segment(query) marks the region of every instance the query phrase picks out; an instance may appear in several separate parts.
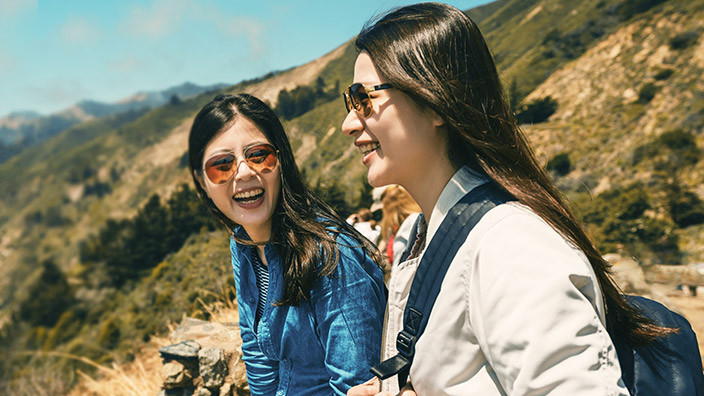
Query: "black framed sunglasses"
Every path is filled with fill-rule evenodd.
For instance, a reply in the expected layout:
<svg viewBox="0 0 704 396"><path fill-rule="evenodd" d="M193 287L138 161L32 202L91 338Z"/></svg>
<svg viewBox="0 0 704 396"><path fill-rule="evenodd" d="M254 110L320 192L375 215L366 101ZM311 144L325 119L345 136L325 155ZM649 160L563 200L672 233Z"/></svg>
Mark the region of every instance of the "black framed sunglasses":
<svg viewBox="0 0 704 396"><path fill-rule="evenodd" d="M209 158L204 165L204 171L210 181L215 184L223 184L229 181L236 173L239 163L234 153L222 153ZM246 162L247 166L254 171L260 173L270 173L276 166L278 161L277 156L277 151L271 144L260 144L247 148L244 152L244 157L242 160Z"/></svg>
<svg viewBox="0 0 704 396"><path fill-rule="evenodd" d="M393 88L391 84L387 83L371 86L366 86L360 83L353 83L342 93L347 111L348 112L353 109L364 118L371 116L373 108L370 96L369 98L369 93L375 91Z"/></svg>

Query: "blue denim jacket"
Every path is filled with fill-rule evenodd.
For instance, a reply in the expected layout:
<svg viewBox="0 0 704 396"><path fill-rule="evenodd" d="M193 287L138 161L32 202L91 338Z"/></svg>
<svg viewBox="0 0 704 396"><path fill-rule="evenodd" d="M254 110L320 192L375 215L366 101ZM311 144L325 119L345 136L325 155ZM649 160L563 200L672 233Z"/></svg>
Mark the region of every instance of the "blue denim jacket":
<svg viewBox="0 0 704 396"><path fill-rule="evenodd" d="M381 336L386 300L382 271L349 236L337 236L340 259L334 272L316 282L311 291L309 300L302 300L298 306L275 306L271 303L281 300L283 293L283 270L281 258L271 244L265 246L265 254L269 272L269 285L266 308L257 327L253 324L258 302L258 292L251 260L255 247L239 244L232 239L230 244L239 312L243 354L251 395L345 395L349 388L371 378L370 368L380 360Z"/></svg>

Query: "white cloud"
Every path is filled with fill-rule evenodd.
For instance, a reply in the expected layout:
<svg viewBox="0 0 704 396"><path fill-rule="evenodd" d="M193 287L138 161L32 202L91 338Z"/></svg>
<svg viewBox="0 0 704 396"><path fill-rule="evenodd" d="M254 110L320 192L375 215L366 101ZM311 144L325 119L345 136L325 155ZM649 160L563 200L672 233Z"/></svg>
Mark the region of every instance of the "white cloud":
<svg viewBox="0 0 704 396"><path fill-rule="evenodd" d="M35 107L50 108L56 108L67 107L83 99L89 98L89 93L82 85L80 81L57 80L53 80L48 82L43 82L39 85L28 86L26 90L27 96L39 105Z"/></svg>
<svg viewBox="0 0 704 396"><path fill-rule="evenodd" d="M101 34L100 30L83 18L73 18L60 27L59 36L62 43L69 45L94 45L99 41Z"/></svg>
<svg viewBox="0 0 704 396"><path fill-rule="evenodd" d="M0 0L0 19L7 20L21 16L23 14L30 12L36 12L38 8L38 0Z"/></svg>
<svg viewBox="0 0 704 396"><path fill-rule="evenodd" d="M108 62L107 66L110 69L120 73L129 73L137 71L145 68L146 64L143 60L133 55L128 55L126 57Z"/></svg>
<svg viewBox="0 0 704 396"><path fill-rule="evenodd" d="M235 39L239 36L245 36L250 49L250 56L256 59L266 52L265 34L265 24L262 22L253 18L240 17L232 19L226 19L219 17L216 21L218 29L225 34L230 35Z"/></svg>
<svg viewBox="0 0 704 396"><path fill-rule="evenodd" d="M150 7L137 6L133 7L128 18L122 25L122 29L131 35L156 39L166 37L190 22L203 23L213 26L222 34L226 36L231 40L239 40L244 37L249 47L251 58L259 58L266 50L266 44L264 38L266 26L263 22L255 18L247 17L228 17L218 8L209 3L199 3L194 0L156 0Z"/></svg>
<svg viewBox="0 0 704 396"><path fill-rule="evenodd" d="M156 0L150 7L134 6L131 10L128 18L123 25L123 29L132 35L140 37L160 38L168 35L178 28L188 14L188 13L198 9L199 4L191 0Z"/></svg>
<svg viewBox="0 0 704 396"><path fill-rule="evenodd" d="M0 74L9 74L17 69L18 62L12 55L0 49Z"/></svg>

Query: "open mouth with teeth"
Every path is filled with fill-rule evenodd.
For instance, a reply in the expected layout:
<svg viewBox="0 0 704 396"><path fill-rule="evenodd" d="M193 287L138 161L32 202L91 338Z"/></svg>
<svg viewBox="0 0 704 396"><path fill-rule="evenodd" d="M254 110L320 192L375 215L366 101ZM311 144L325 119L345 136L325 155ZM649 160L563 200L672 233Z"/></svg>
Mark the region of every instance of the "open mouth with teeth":
<svg viewBox="0 0 704 396"><path fill-rule="evenodd" d="M380 144L378 142L374 142L374 143L363 144L359 146L358 147L361 153L365 156L373 151L378 150L376 149L380 148Z"/></svg>
<svg viewBox="0 0 704 396"><path fill-rule="evenodd" d="M250 204L255 202L261 198L264 194L264 190L260 188L252 190L238 193L234 195L233 199L239 203L244 204Z"/></svg>

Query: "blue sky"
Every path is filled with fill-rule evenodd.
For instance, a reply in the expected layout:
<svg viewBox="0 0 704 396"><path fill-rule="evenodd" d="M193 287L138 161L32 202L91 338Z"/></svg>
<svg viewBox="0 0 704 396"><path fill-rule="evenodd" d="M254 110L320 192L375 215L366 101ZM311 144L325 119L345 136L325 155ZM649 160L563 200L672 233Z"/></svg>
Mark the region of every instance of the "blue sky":
<svg viewBox="0 0 704 396"><path fill-rule="evenodd" d="M0 118L13 111L32 110L47 114L65 109L83 99L113 102L141 91L162 90L188 81L201 85L237 82L306 63L325 54L353 37L367 20L378 12L419 1L387 0L359 0L349 1L327 0L288 1L252 0L131 0L109 1L81 0L0 0ZM487 0L458 0L446 2L464 10L491 2Z"/></svg>

